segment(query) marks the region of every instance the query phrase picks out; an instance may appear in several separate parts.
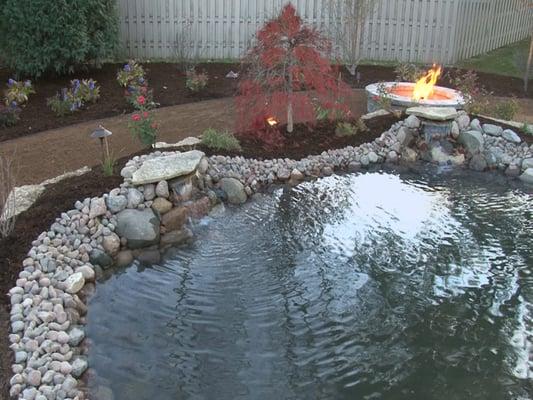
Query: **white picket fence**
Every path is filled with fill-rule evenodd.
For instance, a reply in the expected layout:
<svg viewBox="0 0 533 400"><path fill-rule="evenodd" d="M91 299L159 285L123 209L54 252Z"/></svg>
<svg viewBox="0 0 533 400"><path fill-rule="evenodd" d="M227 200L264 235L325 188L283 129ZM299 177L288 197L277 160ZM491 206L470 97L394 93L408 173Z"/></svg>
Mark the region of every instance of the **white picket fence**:
<svg viewBox="0 0 533 400"><path fill-rule="evenodd" d="M375 9L366 21L360 52L363 58L368 60L452 63L526 38L531 30L533 13L523 8L523 0L378 0ZM174 59L179 49L186 48L189 53L204 59L238 59L250 44L256 31L271 17L276 14L288 0L119 0L121 41L127 56L142 59ZM304 20L330 33L341 23L334 12L334 2L343 0L292 0Z"/></svg>

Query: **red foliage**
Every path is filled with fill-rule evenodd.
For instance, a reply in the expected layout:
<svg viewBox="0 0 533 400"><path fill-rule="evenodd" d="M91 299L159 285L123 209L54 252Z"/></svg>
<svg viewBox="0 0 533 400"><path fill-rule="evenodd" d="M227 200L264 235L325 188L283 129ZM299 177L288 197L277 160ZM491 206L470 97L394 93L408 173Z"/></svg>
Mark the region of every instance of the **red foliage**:
<svg viewBox="0 0 533 400"><path fill-rule="evenodd" d="M292 131L291 120L316 121L316 106L327 110L348 113L348 108L343 101L348 98L349 88L342 81L330 61L332 50L331 42L316 29L303 24L294 7L288 3L278 17L268 22L257 34L257 42L243 60L244 68L247 72L239 87L239 95L236 102L239 117L238 128L242 131L254 129L258 136L272 129L265 130L266 118L271 117L282 123L288 123L287 130Z"/></svg>

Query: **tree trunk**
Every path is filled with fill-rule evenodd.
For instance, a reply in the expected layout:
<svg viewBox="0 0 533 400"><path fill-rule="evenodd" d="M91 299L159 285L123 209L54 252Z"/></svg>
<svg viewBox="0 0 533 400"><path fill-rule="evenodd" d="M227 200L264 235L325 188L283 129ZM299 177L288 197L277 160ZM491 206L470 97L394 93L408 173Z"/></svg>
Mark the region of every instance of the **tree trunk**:
<svg viewBox="0 0 533 400"><path fill-rule="evenodd" d="M294 128L293 111L292 97L293 93L293 86L292 74L291 70L289 67L288 86L288 95L287 116L287 131L288 133L292 133Z"/></svg>
<svg viewBox="0 0 533 400"><path fill-rule="evenodd" d="M531 33L531 40L529 54L524 79L524 90L526 94L528 91L529 77L533 61L533 30Z"/></svg>

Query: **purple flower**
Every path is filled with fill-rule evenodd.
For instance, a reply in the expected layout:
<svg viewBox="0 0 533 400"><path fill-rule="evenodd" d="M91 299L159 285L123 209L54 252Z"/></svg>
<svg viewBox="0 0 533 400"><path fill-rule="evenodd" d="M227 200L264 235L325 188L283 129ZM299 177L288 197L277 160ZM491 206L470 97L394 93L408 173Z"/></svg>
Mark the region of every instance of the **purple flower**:
<svg viewBox="0 0 533 400"><path fill-rule="evenodd" d="M89 88L92 90L96 89L95 88L95 82L92 80L90 80L89 83Z"/></svg>
<svg viewBox="0 0 533 400"><path fill-rule="evenodd" d="M30 88L32 87L32 84L30 80L26 80L25 83L25 87Z"/></svg>
<svg viewBox="0 0 533 400"><path fill-rule="evenodd" d="M145 80L143 77L140 77L138 80L138 81L140 84L144 84Z"/></svg>
<svg viewBox="0 0 533 400"><path fill-rule="evenodd" d="M123 69L125 70L123 71L129 72L131 71L131 67L129 63L125 65Z"/></svg>
<svg viewBox="0 0 533 400"><path fill-rule="evenodd" d="M8 86L10 87L14 85L15 83L16 85L16 81L10 78L8 81Z"/></svg>

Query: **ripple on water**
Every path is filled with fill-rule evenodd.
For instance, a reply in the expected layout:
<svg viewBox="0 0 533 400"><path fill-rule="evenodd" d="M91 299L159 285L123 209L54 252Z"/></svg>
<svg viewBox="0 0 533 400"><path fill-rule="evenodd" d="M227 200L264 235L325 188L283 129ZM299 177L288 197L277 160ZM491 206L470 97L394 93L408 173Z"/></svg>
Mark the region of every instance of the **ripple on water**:
<svg viewBox="0 0 533 400"><path fill-rule="evenodd" d="M473 175L428 173L421 175L374 173L330 177L289 189L280 189L198 226L195 244L168 252L162 264L147 268L136 264L100 283L89 307L88 335L94 343L89 361L98 375L89 382L92 388L101 385L112 387L116 400L163 399L509 399L530 398L531 385L531 334L533 246L532 194Z"/></svg>

